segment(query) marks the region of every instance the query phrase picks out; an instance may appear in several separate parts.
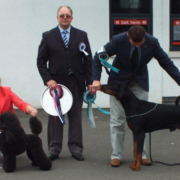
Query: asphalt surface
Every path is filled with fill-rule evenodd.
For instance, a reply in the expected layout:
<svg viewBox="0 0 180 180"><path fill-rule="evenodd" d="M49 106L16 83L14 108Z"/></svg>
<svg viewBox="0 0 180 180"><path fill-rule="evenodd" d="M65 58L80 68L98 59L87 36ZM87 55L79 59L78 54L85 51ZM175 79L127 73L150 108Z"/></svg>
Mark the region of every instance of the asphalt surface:
<svg viewBox="0 0 180 180"><path fill-rule="evenodd" d="M71 155L67 147L67 132L68 124L64 128L63 149L58 159L53 162L53 168L49 171L42 171L37 167L30 166L32 165L25 152L17 157L17 166L14 173L5 173L2 167L3 158L0 155L0 180L36 180L34 179L43 180L162 180L180 180L180 165L176 166L168 166L157 163L154 163L150 166L141 166L141 171L137 172L132 171L129 166L133 159L131 135L130 129L126 128L125 144L124 151L124 158L120 167L113 168L109 165L110 161L111 147L110 142L109 119L109 115L103 114L96 109L93 110L96 123L96 129L91 129L86 113L86 109L83 109L83 133L84 149L83 154L85 158L85 161L80 162L71 157ZM180 163L180 141L179 143L180 132L177 130L173 132L169 132L169 130L163 130L161 131L153 132L151 141L152 145L152 159L155 161L159 161L167 163ZM43 110L39 110L38 116L43 124L43 130L40 136L42 138L44 151L48 154L47 147L47 114ZM18 110L16 110L18 116L27 134L30 133L29 124L29 116L24 114ZM148 134L147 143L147 155L149 158L149 136Z"/></svg>

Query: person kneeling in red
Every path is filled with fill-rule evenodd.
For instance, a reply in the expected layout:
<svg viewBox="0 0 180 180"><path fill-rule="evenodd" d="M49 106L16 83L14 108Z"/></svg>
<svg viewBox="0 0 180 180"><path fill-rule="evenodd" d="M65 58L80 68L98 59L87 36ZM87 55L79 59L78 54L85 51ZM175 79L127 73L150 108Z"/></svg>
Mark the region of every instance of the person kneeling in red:
<svg viewBox="0 0 180 180"><path fill-rule="evenodd" d="M20 98L13 92L12 92L10 87L7 87L1 86L1 78L0 81L0 115L5 112L7 111L11 111L11 112L15 113L13 106L14 105L19 109L24 112L24 113L29 114L34 117L36 117L38 112L37 109L36 109L29 104L25 102Z"/></svg>

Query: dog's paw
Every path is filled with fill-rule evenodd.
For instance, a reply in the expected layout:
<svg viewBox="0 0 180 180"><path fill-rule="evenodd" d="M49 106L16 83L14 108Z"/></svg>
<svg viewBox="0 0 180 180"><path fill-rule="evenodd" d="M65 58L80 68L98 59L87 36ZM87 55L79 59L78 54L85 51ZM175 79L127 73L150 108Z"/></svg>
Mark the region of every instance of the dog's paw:
<svg viewBox="0 0 180 180"><path fill-rule="evenodd" d="M140 167L136 166L131 169L134 171L140 171Z"/></svg>
<svg viewBox="0 0 180 180"><path fill-rule="evenodd" d="M31 165L37 167L35 166L39 166L36 162L32 162Z"/></svg>

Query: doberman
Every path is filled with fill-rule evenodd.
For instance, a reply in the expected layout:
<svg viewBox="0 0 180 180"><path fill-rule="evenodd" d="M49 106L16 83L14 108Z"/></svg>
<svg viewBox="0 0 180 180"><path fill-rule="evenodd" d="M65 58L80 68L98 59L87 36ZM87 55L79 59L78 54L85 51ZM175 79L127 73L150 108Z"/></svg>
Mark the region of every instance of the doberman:
<svg viewBox="0 0 180 180"><path fill-rule="evenodd" d="M121 83L117 82L115 82L111 85L101 85L100 90L101 91L105 93L116 97L121 103L125 111L126 116L126 120L129 128L132 130L134 139L134 151L133 149L134 156L134 160L132 164L130 164L130 168L135 171L139 171L142 158L143 142L144 144L145 133L152 132L157 130L166 129L170 129L170 131L172 131L178 128L180 128L180 107L177 106L167 105L158 104L141 100L140 100L133 94L129 88Z"/></svg>

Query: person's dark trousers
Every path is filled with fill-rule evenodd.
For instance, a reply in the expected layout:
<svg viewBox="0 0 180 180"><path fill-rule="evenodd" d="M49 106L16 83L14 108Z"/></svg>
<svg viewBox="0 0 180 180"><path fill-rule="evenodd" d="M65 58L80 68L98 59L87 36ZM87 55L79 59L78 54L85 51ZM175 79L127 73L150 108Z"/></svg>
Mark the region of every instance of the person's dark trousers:
<svg viewBox="0 0 180 180"><path fill-rule="evenodd" d="M83 94L82 90L80 89L74 76L70 74L69 79L69 87L68 87L72 94L73 98L73 104L70 110L65 118L68 124L68 147L71 153L82 153L83 149L82 130L82 106L83 102L82 98ZM49 153L54 155L58 157L62 149L63 131L63 125L60 120L59 117L49 115L48 122L48 145ZM68 122L67 119L67 115L68 117Z"/></svg>

